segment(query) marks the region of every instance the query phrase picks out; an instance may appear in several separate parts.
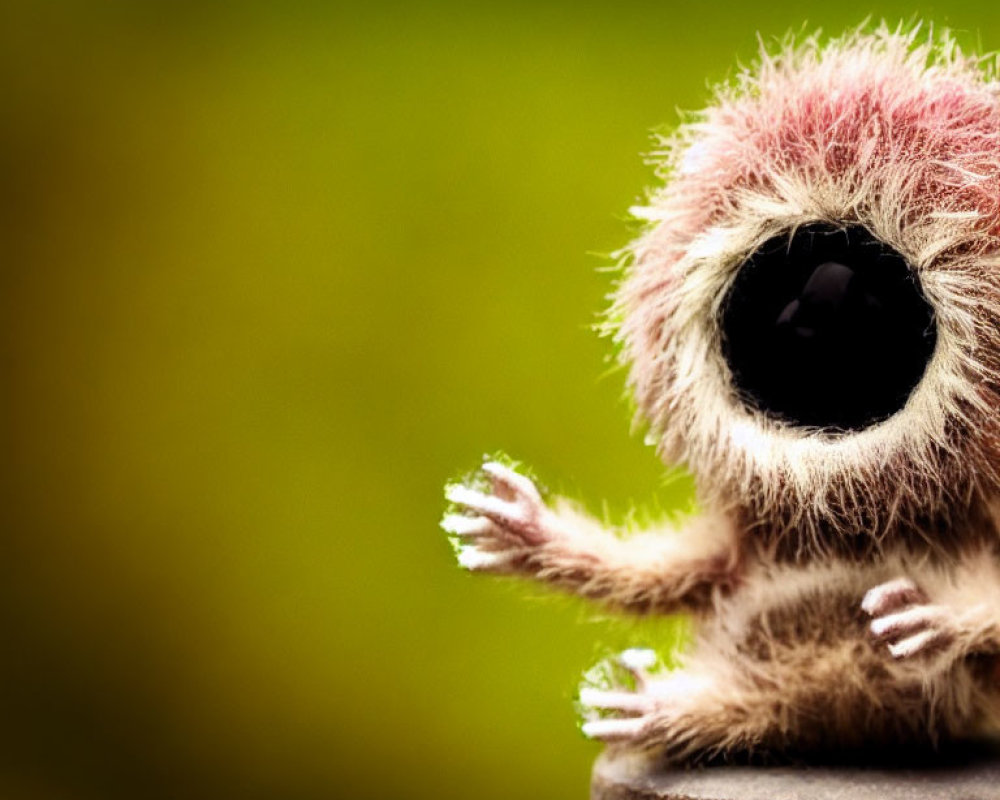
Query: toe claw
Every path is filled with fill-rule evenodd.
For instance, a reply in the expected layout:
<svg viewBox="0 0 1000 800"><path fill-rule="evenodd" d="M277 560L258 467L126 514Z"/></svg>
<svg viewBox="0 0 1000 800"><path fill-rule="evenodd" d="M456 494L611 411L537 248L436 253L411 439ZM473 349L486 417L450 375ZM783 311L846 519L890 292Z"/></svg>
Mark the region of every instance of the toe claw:
<svg viewBox="0 0 1000 800"><path fill-rule="evenodd" d="M644 713L649 710L651 704L649 698L642 695L626 691L608 691L587 687L580 690L579 699L581 704L589 709L617 711L623 713Z"/></svg>
<svg viewBox="0 0 1000 800"><path fill-rule="evenodd" d="M447 500L491 519L500 524L511 526L524 523L518 511L515 504L492 495L488 495L462 485L454 485L446 488L445 496Z"/></svg>
<svg viewBox="0 0 1000 800"><path fill-rule="evenodd" d="M658 658L654 650L646 648L631 648L622 652L618 658L619 662L627 669L631 671L645 671L651 669L657 664Z"/></svg>
<svg viewBox="0 0 1000 800"><path fill-rule="evenodd" d="M643 731L643 721L637 717L629 719L605 719L593 720L583 723L581 730L587 738L597 739L607 742L634 739Z"/></svg>
<svg viewBox="0 0 1000 800"><path fill-rule="evenodd" d="M515 495L531 502L541 502L541 497L532 480L507 466L495 461L488 461L482 467L483 471L492 478L495 482Z"/></svg>
<svg viewBox="0 0 1000 800"><path fill-rule="evenodd" d="M620 653L617 658L617 662L628 672L635 683L636 689L642 689L650 682L650 671L658 664L658 658L654 650L643 648L631 648Z"/></svg>
<svg viewBox="0 0 1000 800"><path fill-rule="evenodd" d="M488 533L494 525L488 518L480 516L470 516L454 513L445 515L440 524L444 531L457 537L474 537Z"/></svg>
<svg viewBox="0 0 1000 800"><path fill-rule="evenodd" d="M938 620L938 616L932 607L924 606L914 606L901 611L879 617L872 621L869 627L874 636L881 639L896 638L915 633L933 626Z"/></svg>
<svg viewBox="0 0 1000 800"><path fill-rule="evenodd" d="M889 645L889 651L893 658L900 659L912 657L931 648L942 640L943 636L941 631L929 629L924 630L897 643Z"/></svg>
<svg viewBox="0 0 1000 800"><path fill-rule="evenodd" d="M881 615L887 612L923 600L923 594L913 581L907 578L898 578L870 589L865 595L861 604L861 609L872 616Z"/></svg>
<svg viewBox="0 0 1000 800"><path fill-rule="evenodd" d="M458 562L460 566L471 571L479 571L500 570L508 566L513 558L513 554L507 553L485 551L473 545L459 547L458 554Z"/></svg>

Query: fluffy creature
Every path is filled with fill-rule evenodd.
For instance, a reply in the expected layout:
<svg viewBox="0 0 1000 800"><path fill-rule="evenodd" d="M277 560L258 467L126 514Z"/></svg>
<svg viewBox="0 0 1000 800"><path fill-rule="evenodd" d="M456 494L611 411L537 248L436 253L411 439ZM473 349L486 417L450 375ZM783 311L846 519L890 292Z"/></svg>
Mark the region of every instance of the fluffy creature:
<svg viewBox="0 0 1000 800"><path fill-rule="evenodd" d="M990 63L962 52L949 37L883 27L830 40L787 41L715 92L713 103L660 142L659 189L634 214L648 224L628 249L606 328L618 342L638 409L666 462L684 462L696 477L702 514L673 530L618 536L561 501L546 503L528 477L494 461L482 466L490 485L453 485L445 493L455 507L442 524L461 543L459 562L472 571L531 576L618 608L643 613L689 612L695 619L694 642L675 672L650 674L648 653L629 651L620 660L635 680L581 689L586 735L682 761L757 751L774 754L934 744L988 735L1000 729L1000 195L1000 92Z"/></svg>

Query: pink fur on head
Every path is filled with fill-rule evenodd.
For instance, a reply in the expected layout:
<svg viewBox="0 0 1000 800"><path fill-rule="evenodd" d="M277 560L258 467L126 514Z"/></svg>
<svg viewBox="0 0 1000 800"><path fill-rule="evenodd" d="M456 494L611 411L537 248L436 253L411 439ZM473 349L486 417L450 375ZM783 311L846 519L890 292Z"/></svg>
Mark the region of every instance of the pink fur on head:
<svg viewBox="0 0 1000 800"><path fill-rule="evenodd" d="M991 63L965 55L949 37L883 27L822 43L815 37L762 52L756 65L716 91L713 104L661 141L659 175L665 183L636 214L650 223L645 233L628 248L628 264L610 314L639 408L651 424L664 458L689 463L708 499L743 507L748 515L819 536L819 528L881 536L897 524L955 511L976 494L995 494L1000 433L1000 100ZM936 315L938 343L924 376L902 411L871 427L848 433L799 428L766 416L739 400L720 349L719 305L741 264L766 240L813 222L861 225L907 259Z"/></svg>

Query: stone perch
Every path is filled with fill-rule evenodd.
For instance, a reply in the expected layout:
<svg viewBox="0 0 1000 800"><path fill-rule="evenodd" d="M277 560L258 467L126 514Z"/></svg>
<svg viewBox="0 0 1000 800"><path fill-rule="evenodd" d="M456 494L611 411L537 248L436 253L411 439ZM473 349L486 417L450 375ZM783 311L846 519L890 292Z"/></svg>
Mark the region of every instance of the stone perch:
<svg viewBox="0 0 1000 800"><path fill-rule="evenodd" d="M964 758L930 758L894 766L761 767L757 766L725 766L686 770L660 770L636 755L606 753L598 759L593 770L591 800L1000 800L1000 747L985 747Z"/></svg>

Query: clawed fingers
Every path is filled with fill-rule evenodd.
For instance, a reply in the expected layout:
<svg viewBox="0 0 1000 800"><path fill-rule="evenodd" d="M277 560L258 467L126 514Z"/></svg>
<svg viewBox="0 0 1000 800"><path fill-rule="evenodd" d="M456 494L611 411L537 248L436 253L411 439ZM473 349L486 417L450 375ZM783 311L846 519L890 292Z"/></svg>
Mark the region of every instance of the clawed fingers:
<svg viewBox="0 0 1000 800"><path fill-rule="evenodd" d="M874 618L869 626L872 637L887 643L890 655L897 659L905 659L932 654L946 648L955 638L953 621L947 608L937 605L927 604L927 597L914 582L906 578L900 578L880 585L867 592L861 604L862 609Z"/></svg>
<svg viewBox="0 0 1000 800"><path fill-rule="evenodd" d="M484 488L482 479L473 478L466 484L456 483L445 486L445 497L454 506L442 519L441 526L450 536L457 552L459 565L471 571L517 573L525 568L531 550L544 544L552 536L551 516L532 480L497 461L488 461L482 467L483 475L489 479L491 488Z"/></svg>
<svg viewBox="0 0 1000 800"><path fill-rule="evenodd" d="M650 671L660 663L655 653L650 649L633 648L599 664L587 676L589 683L581 688L579 694L579 710L584 719L581 729L585 736L607 742L634 742L647 734L649 727L673 702L673 698L651 690L657 681L650 679Z"/></svg>
<svg viewBox="0 0 1000 800"><path fill-rule="evenodd" d="M551 516L533 482L509 467L494 461L487 461L483 467L483 473L492 481L492 490L482 490L471 485L453 484L446 486L445 493L446 499L467 513L449 514L443 523L446 530L458 537L474 538L493 537L506 541L512 546L537 546L549 539ZM484 518L493 524L497 530L490 530L480 520ZM462 516L476 521L464 521Z"/></svg>

